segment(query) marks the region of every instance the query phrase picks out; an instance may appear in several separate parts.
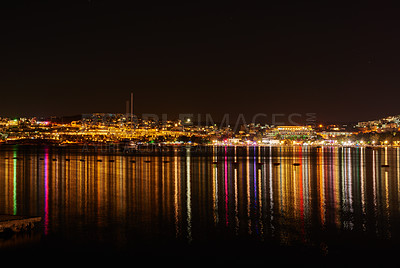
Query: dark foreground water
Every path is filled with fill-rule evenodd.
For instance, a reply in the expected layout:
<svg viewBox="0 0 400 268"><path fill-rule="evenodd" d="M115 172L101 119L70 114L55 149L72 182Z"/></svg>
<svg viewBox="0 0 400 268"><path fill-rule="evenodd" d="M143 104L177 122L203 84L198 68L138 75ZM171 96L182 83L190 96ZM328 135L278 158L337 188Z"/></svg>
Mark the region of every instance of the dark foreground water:
<svg viewBox="0 0 400 268"><path fill-rule="evenodd" d="M369 262L397 259L400 245L400 148L370 148L299 147L210 147L200 151L187 148L173 149L160 153L149 153L138 155L122 153L114 154L50 147L0 147L0 214L39 215L44 220L34 232L0 236L0 253L7 254L66 257L88 255L98 258L106 256L136 258L171 256L179 259L211 257L221 259L293 262L309 262L315 260L335 261L339 264L363 260Z"/></svg>

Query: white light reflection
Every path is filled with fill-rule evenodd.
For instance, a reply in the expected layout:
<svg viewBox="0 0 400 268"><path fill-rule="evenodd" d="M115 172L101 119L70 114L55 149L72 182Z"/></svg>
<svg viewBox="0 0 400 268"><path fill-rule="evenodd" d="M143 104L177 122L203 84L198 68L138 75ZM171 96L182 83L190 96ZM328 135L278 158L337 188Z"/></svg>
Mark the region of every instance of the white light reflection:
<svg viewBox="0 0 400 268"><path fill-rule="evenodd" d="M373 164L372 162L373 170L373 198L374 216L375 220L377 216L377 195L376 182L377 184L376 175L376 162L377 164L376 157L376 153L374 149L373 152ZM375 227L376 233L378 233L377 222L376 220L375 222Z"/></svg>
<svg viewBox="0 0 400 268"><path fill-rule="evenodd" d="M176 237L178 237L180 233L179 224L179 210L180 212L179 205L179 199L178 172L178 157L176 154L174 157L174 211L175 227L175 231Z"/></svg>
<svg viewBox="0 0 400 268"><path fill-rule="evenodd" d="M192 218L191 205L191 181L190 161L190 148L189 146L186 150L186 184L187 190L186 194L187 200L187 229L188 235L187 233L188 242L190 243L192 240L191 226L192 222L190 221L192 221L191 216Z"/></svg>
<svg viewBox="0 0 400 268"><path fill-rule="evenodd" d="M274 234L274 224L273 226L274 214L273 212L274 208L273 187L272 179L273 177L272 172L273 174L272 163L272 159L273 161L272 154L272 148L270 145L269 150L269 177L268 184L269 194L270 208L269 206L270 214L270 226L272 234L273 236Z"/></svg>
<svg viewBox="0 0 400 268"><path fill-rule="evenodd" d="M365 168L365 148L361 148L360 168L360 177L361 186L360 184L361 190L361 202L362 208L363 220L362 225L363 231L366 231L366 216L365 218L367 212L366 211L366 205L367 201L366 196L366 187Z"/></svg>
<svg viewBox="0 0 400 268"><path fill-rule="evenodd" d="M213 164L213 186L212 184L213 190L213 205L214 223L215 225L218 224L219 220L218 209L218 168L216 164ZM215 150L215 146L213 146L213 161L216 162L217 158Z"/></svg>

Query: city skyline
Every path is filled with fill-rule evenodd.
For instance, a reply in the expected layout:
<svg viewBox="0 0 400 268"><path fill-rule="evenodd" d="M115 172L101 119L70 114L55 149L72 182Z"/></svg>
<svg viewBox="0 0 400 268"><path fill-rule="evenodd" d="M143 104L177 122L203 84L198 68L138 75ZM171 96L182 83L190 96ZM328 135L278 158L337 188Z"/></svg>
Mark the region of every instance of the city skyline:
<svg viewBox="0 0 400 268"><path fill-rule="evenodd" d="M342 146L346 147L361 146L396 146L400 145L400 115L390 116L376 120L360 121L355 124L322 124L317 122L312 114L307 118L308 124L302 125L292 121L292 125L286 125L281 122L273 122L273 124L263 124L255 122L246 122L245 117L240 117L232 124L231 118L227 117L221 122L215 122L210 115L204 122L190 114L182 114L179 119L172 120L163 114L161 118L154 114L145 114L141 119L132 114L133 108L127 101L127 114L111 114L105 113L83 114L81 118L77 117L68 121L58 118L47 120L36 118L0 118L0 144L10 145L19 144L50 144L63 147L68 145L85 147L89 145L100 146L122 146L126 150L126 146L134 148L151 145L162 146L227 146L280 146L284 145L307 146Z"/></svg>

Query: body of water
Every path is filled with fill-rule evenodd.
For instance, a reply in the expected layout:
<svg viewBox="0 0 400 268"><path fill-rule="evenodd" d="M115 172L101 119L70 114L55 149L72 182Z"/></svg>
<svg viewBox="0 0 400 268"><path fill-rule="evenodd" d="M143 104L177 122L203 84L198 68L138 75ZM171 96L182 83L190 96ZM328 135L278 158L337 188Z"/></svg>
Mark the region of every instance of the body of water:
<svg viewBox="0 0 400 268"><path fill-rule="evenodd" d="M41 216L42 222L35 231L0 238L1 252L38 252L97 253L130 256L208 256L233 258L286 259L363 257L367 259L393 257L400 248L400 148L286 147L209 147L201 152L192 148L171 148L160 154L109 154L42 146L10 146L0 148L0 214L28 215Z"/></svg>

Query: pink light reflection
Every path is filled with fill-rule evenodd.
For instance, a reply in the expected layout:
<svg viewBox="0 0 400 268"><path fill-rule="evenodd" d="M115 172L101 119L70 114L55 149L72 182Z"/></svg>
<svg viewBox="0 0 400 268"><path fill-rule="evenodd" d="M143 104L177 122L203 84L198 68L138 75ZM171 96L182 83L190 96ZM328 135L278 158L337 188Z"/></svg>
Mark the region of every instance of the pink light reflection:
<svg viewBox="0 0 400 268"><path fill-rule="evenodd" d="M48 197L49 193L48 184L48 163L49 157L48 148L45 148L44 168L44 214L45 212L44 219L44 232L46 236L48 233L49 212L48 203Z"/></svg>
<svg viewBox="0 0 400 268"><path fill-rule="evenodd" d="M225 159L224 168L225 178L224 182L225 186L225 211L226 221L226 225L227 227L229 223L228 216L228 182L227 159L227 149L225 146Z"/></svg>

